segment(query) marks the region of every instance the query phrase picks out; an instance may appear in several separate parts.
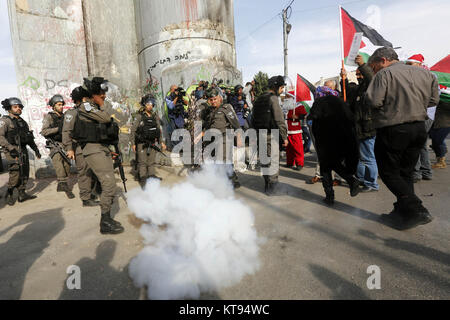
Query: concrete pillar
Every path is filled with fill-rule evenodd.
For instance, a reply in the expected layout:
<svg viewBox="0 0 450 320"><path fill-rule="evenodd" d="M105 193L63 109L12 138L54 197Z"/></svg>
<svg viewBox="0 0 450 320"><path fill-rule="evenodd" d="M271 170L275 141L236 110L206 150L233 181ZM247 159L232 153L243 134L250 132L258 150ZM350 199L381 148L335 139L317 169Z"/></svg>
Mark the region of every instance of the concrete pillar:
<svg viewBox="0 0 450 320"><path fill-rule="evenodd" d="M236 68L233 0L136 0L135 5L138 42L138 49L141 85L161 98L167 93L171 85L175 84L186 88L201 80L213 81L222 79L225 83L234 84L241 82L241 74Z"/></svg>
<svg viewBox="0 0 450 320"><path fill-rule="evenodd" d="M134 155L129 140L129 132L131 127L132 115L140 108L139 104L142 93L139 80L139 72L134 4L133 0L82 0L84 23L86 38L86 53L89 75L94 76L101 76L107 79L113 84L114 90L110 90L107 95L107 102L114 117L121 129L120 140L120 146L125 162L129 162Z"/></svg>

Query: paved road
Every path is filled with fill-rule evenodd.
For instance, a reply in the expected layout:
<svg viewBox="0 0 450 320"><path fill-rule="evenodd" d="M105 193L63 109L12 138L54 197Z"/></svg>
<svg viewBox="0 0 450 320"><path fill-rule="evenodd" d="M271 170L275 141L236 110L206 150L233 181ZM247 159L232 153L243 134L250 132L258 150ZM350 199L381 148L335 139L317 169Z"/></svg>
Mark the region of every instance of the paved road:
<svg viewBox="0 0 450 320"><path fill-rule="evenodd" d="M350 198L347 187L335 187L337 204L332 209L322 204L323 192L321 185L307 185L304 181L312 176L314 169L314 156L309 156L304 170L299 173L282 167L280 180L284 189L284 195L268 198L263 193L263 180L256 171L239 175L243 187L237 191L237 197L248 204L254 212L257 232L265 240L261 246L261 269L254 275L245 277L238 285L201 297L205 299L441 299L450 299L450 169L436 171L433 181L420 182L416 186L417 193L435 218L434 223L401 233L376 221L380 214L390 211L394 198L383 185L380 192L360 195L356 198ZM4 207L4 200L0 199L0 299L139 299L145 296L129 279L127 268L130 260L143 248L142 239L138 231L141 224L127 208L123 199L119 198L115 206L116 218L124 224L126 232L117 236L101 236L98 232L99 213L97 208L81 209L79 199L69 200L62 196L56 197L56 181L50 180L30 181L31 193L38 194L38 199L11 207ZM82 271L82 291L66 290L67 269L71 265L79 265ZM374 265L381 269L381 290L369 290L366 285L368 277L367 268ZM174 184L183 179L165 170L158 173L165 178L165 184ZM5 194L7 173L0 176L0 193ZM129 181L129 189L137 186L136 182ZM79 192L76 186L73 193Z"/></svg>

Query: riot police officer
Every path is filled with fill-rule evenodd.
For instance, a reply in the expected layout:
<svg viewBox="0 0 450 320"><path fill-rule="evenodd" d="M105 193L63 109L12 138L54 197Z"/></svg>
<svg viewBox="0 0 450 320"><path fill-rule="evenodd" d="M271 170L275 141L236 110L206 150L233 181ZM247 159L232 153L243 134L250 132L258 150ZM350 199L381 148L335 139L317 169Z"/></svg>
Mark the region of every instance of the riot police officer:
<svg viewBox="0 0 450 320"><path fill-rule="evenodd" d="M288 144L287 126L285 122L284 115L279 102L279 97L283 91L286 84L282 76L276 76L269 79L268 84L269 90L265 93L258 97L254 104L253 113L253 127L258 130L258 138L266 141L267 151L267 156L270 160L269 163L261 164L265 185L265 193L270 196L276 194L276 187L278 183L280 151L279 146L280 139L285 148ZM271 131L273 129L279 129L279 136L274 136ZM274 145L275 153L272 153L272 140L277 145ZM261 158L261 149L260 156Z"/></svg>
<svg viewBox="0 0 450 320"><path fill-rule="evenodd" d="M227 173L235 189L239 188L240 184L237 176L234 170L232 159L232 148L234 143L227 147L226 130L231 129L236 130L240 129L240 125L233 107L229 104L224 104L223 99L218 90L214 88L207 90L206 95L208 99L208 107L203 110L204 126L204 130L215 129L219 130L222 134L223 142L222 146L216 144L216 153L214 151L215 161L223 163L227 166ZM225 164L226 160L231 161L231 164ZM214 141L210 143L218 143Z"/></svg>
<svg viewBox="0 0 450 320"><path fill-rule="evenodd" d="M15 202L13 195L14 189L17 188L19 192L18 201L22 202L36 198L36 196L29 195L25 192L27 183L29 178L29 157L27 149L27 145L31 147L35 153L36 157L40 159L41 155L37 146L34 141L34 137L33 132L29 130L29 126L21 117L22 111L24 107L21 101L17 98L10 98L2 101L2 106L9 114L0 119L0 145L3 149L8 162L9 178L7 194L6 198L7 202L11 207Z"/></svg>
<svg viewBox="0 0 450 320"><path fill-rule="evenodd" d="M122 233L124 229L119 222L115 221L111 216L111 208L115 197L116 189L116 185L113 162L111 155L110 145L117 143L119 132L119 128L112 118L110 113L105 110L104 103L108 89L108 82L103 78L97 76L92 79L84 79L84 89L89 92L90 100L79 105L73 132L73 137L81 147L83 156L87 164L98 178L102 188L100 199L101 214L100 231L103 234L115 234Z"/></svg>
<svg viewBox="0 0 450 320"><path fill-rule="evenodd" d="M57 187L57 192L65 192L68 198L71 199L75 198L67 183L70 173L71 163L64 159L63 155L59 152L58 148L60 148L62 152L65 152L62 146L62 129L64 121L64 115L63 108L65 104L64 98L60 95L55 95L50 99L49 104L53 109L53 111L48 113L44 118L41 133L47 140L47 146L50 150L50 157L56 172L58 184Z"/></svg>
<svg viewBox="0 0 450 320"><path fill-rule="evenodd" d="M151 95L146 95L141 100L141 105L142 107L135 119L132 126L130 140L132 143L132 149L137 155L137 160L139 180L141 187L144 187L147 179L152 178L161 179L155 175L155 162L157 150L154 148L156 143L160 143L163 150L167 149L165 145L161 140L161 126L159 117L153 109L156 105L156 99Z"/></svg>
<svg viewBox="0 0 450 320"><path fill-rule="evenodd" d="M94 192L93 188L94 186L93 181L97 179L92 171L88 166L83 155L83 151L77 141L73 139L73 133L74 127L78 114L78 108L83 102L87 102L90 96L89 92L81 86L74 89L71 94L71 97L75 105L75 107L65 112L64 117L64 122L62 132L62 143L69 158L75 161L78 174L78 185L83 207L89 207L98 206L99 202L95 201L96 197L93 193Z"/></svg>

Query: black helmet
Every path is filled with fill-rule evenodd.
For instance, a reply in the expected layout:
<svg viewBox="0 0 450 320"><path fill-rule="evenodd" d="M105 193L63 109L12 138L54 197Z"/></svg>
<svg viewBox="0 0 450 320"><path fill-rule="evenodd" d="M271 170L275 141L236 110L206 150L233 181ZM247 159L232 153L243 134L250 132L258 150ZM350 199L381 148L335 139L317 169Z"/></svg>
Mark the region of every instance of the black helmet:
<svg viewBox="0 0 450 320"><path fill-rule="evenodd" d="M82 102L83 98L90 98L91 96L87 90L81 86L74 88L71 94L71 97L74 102Z"/></svg>
<svg viewBox="0 0 450 320"><path fill-rule="evenodd" d="M220 95L220 94L219 90L218 90L214 88L209 88L206 92L206 94L205 92L207 98L209 98L207 99L215 97L219 95Z"/></svg>
<svg viewBox="0 0 450 320"><path fill-rule="evenodd" d="M152 94L148 94L143 97L142 98L140 103L142 107L144 107L149 103L151 103L155 108L156 104L156 100L155 98Z"/></svg>
<svg viewBox="0 0 450 320"><path fill-rule="evenodd" d="M236 85L234 88L234 92L236 93L241 89L243 89L243 86L241 85Z"/></svg>
<svg viewBox="0 0 450 320"><path fill-rule="evenodd" d="M13 105L19 105L23 109L24 107L20 99L16 98L17 97L14 97L6 99L5 100L1 102L3 108L7 111L9 111Z"/></svg>
<svg viewBox="0 0 450 320"><path fill-rule="evenodd" d="M52 107L54 107L57 103L62 102L64 106L65 104L64 98L60 95L59 94L55 95L50 99L49 104Z"/></svg>
<svg viewBox="0 0 450 320"><path fill-rule="evenodd" d="M284 77L279 75L280 76L275 76L269 79L268 81L268 85L269 89L277 89L281 87L282 86L286 86L286 85Z"/></svg>
<svg viewBox="0 0 450 320"><path fill-rule="evenodd" d="M93 77L92 79L84 78L84 88L92 95L97 95L108 92L108 80L107 80L102 77Z"/></svg>

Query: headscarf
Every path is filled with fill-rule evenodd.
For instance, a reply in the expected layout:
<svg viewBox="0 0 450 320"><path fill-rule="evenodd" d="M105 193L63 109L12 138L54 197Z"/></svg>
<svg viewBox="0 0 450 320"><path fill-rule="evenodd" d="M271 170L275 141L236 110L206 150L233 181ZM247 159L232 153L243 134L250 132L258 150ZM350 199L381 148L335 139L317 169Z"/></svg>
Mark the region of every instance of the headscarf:
<svg viewBox="0 0 450 320"><path fill-rule="evenodd" d="M322 97L330 96L334 96L338 97L339 95L339 93L335 90L330 89L329 87L324 86L320 86L316 88L315 99Z"/></svg>

